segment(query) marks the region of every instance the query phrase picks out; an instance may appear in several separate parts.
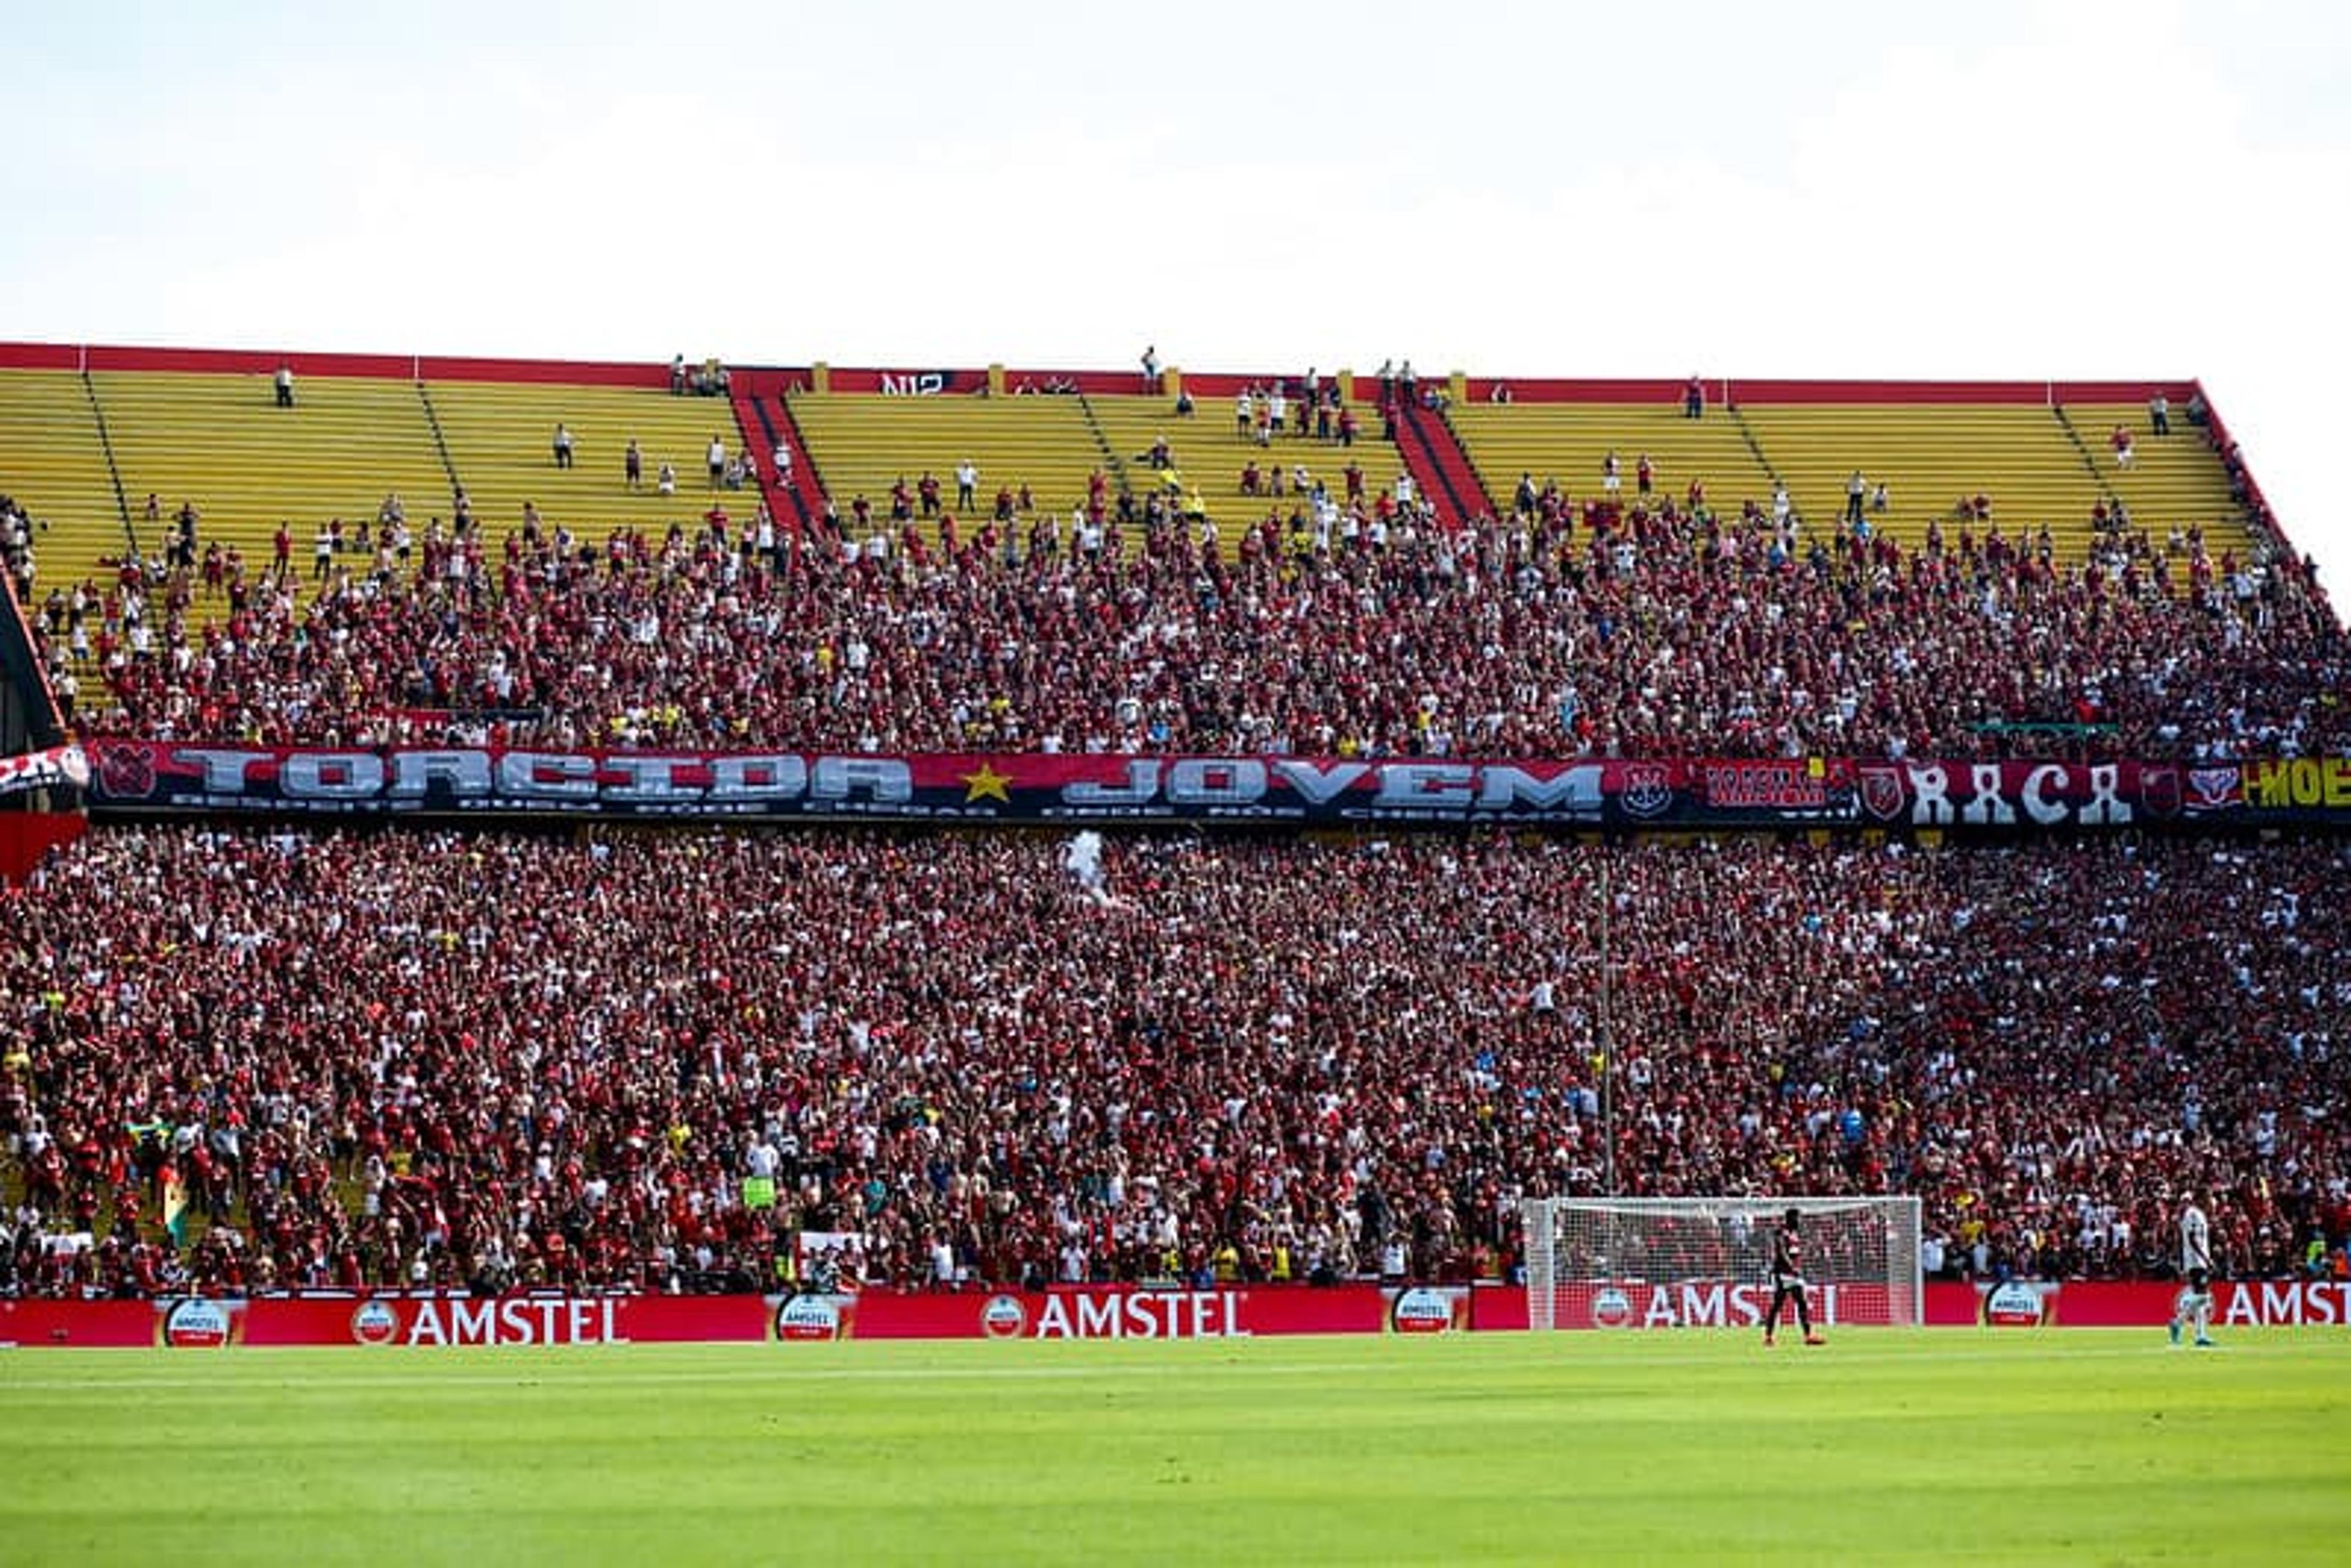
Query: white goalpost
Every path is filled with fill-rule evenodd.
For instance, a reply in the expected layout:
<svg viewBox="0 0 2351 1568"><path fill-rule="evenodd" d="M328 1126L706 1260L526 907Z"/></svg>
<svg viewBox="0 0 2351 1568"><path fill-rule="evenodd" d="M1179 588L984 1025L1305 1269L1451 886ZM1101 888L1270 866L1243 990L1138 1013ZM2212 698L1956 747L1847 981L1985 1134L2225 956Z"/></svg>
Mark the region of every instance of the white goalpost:
<svg viewBox="0 0 2351 1568"><path fill-rule="evenodd" d="M1914 1197L1717 1197L1677 1198L1553 1197L1524 1200L1525 1277L1531 1328L1758 1326L1771 1305L1771 1232L1786 1209L1800 1212L1811 1310L1817 1323L1916 1326L1923 1322L1919 1200Z"/></svg>

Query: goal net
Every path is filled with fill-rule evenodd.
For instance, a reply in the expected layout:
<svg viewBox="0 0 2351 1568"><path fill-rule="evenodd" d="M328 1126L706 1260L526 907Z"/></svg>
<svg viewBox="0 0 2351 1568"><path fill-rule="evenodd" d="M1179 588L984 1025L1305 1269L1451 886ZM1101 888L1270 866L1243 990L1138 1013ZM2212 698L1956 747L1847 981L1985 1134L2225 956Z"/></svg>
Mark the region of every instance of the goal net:
<svg viewBox="0 0 2351 1568"><path fill-rule="evenodd" d="M1811 1309L1816 1324L1918 1325L1923 1316L1919 1200L1911 1197L1821 1198L1760 1197L1672 1198L1534 1198L1524 1201L1525 1274L1531 1328L1759 1326L1771 1304L1771 1231L1790 1207L1800 1212Z"/></svg>

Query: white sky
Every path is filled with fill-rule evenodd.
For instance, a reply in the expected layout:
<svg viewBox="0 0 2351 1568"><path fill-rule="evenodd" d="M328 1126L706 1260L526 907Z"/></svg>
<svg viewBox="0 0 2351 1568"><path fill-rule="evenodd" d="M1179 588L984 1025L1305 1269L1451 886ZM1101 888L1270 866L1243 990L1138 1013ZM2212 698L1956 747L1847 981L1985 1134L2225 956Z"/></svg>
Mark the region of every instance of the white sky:
<svg viewBox="0 0 2351 1568"><path fill-rule="evenodd" d="M654 359L716 352L740 362L1126 367L1151 340L1169 363L1219 369L1365 368L1407 355L1423 373L1880 378L2202 377L2294 538L2351 604L2351 526L2325 488L2351 330L2339 296L2351 194L2351 12L2335 0L1822 3L1543 4L994 3L400 5L352 20L333 5L269 3L44 7L11 29L10 138L0 158L0 337L23 340Z"/></svg>

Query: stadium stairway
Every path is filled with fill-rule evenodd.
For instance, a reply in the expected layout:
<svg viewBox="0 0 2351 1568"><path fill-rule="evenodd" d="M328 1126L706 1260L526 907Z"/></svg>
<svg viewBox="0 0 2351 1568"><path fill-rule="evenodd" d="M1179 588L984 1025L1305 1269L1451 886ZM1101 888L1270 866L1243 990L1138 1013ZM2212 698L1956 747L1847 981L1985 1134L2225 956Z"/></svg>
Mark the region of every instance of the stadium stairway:
<svg viewBox="0 0 2351 1568"><path fill-rule="evenodd" d="M1493 516L1495 507L1485 485L1443 411L1433 411L1408 402L1403 405L1398 441L1421 496L1435 507L1439 527L1456 530L1478 516Z"/></svg>
<svg viewBox="0 0 2351 1568"><path fill-rule="evenodd" d="M811 531L824 513L827 503L820 476L783 400L752 389L739 382L735 402L737 420L747 440L765 455L761 466L761 483L770 511L780 526L802 536ZM788 480L775 454L787 453L791 460Z"/></svg>

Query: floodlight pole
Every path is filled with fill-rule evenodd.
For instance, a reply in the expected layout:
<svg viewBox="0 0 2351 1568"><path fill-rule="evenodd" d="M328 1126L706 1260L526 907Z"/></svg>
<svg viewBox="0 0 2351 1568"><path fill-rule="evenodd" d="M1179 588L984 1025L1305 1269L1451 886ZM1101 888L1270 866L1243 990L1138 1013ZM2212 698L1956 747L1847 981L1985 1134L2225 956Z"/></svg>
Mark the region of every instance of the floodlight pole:
<svg viewBox="0 0 2351 1568"><path fill-rule="evenodd" d="M1607 846L1604 840L1599 872L1599 978L1597 1017L1597 1040L1599 1044L1604 1146L1604 1193L1612 1197L1618 1194L1614 1130L1614 1092L1615 1065L1611 1037L1611 894Z"/></svg>

